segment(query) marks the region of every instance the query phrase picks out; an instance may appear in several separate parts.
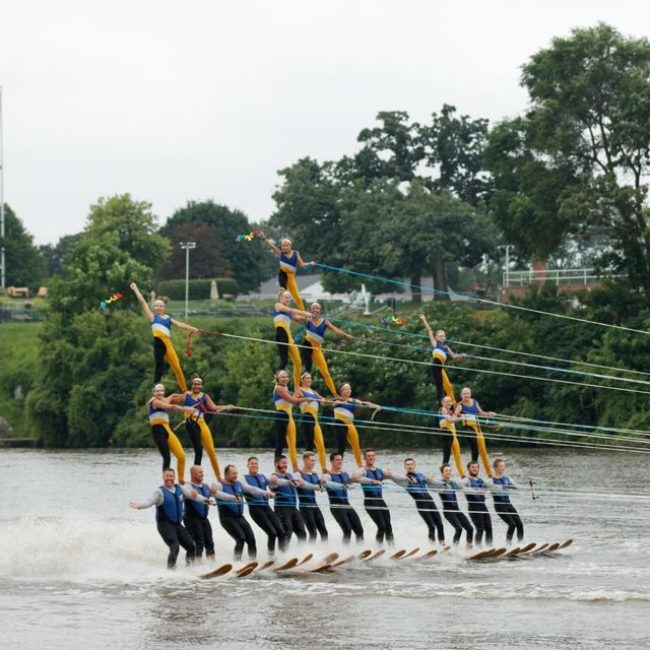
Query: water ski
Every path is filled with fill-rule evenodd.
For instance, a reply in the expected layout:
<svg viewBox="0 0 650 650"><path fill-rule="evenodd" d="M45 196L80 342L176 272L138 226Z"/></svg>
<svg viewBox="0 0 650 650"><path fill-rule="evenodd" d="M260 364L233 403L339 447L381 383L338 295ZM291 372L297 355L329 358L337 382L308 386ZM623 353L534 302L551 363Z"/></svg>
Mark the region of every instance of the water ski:
<svg viewBox="0 0 650 650"><path fill-rule="evenodd" d="M310 561L314 556L313 552L308 554L295 566L300 566Z"/></svg>
<svg viewBox="0 0 650 650"><path fill-rule="evenodd" d="M257 568L258 564L256 561L252 561L242 567L236 571L237 576L246 575L256 568Z"/></svg>
<svg viewBox="0 0 650 650"><path fill-rule="evenodd" d="M372 554L372 550L371 549L367 549L363 551L357 556L359 560L363 560L367 558Z"/></svg>
<svg viewBox="0 0 650 650"><path fill-rule="evenodd" d="M441 552L447 552L451 550L452 546L451 545L447 545L441 549Z"/></svg>
<svg viewBox="0 0 650 650"><path fill-rule="evenodd" d="M324 573L331 572L332 570L332 564L324 564L316 568L310 570L310 572L315 573Z"/></svg>
<svg viewBox="0 0 650 650"><path fill-rule="evenodd" d="M278 571L282 571L287 570L293 568L297 565L299 561L296 557L290 559L282 565L276 568L275 570Z"/></svg>
<svg viewBox="0 0 650 650"><path fill-rule="evenodd" d="M422 555L418 558L416 559L426 559L434 557L438 552L438 550L436 549L432 549Z"/></svg>
<svg viewBox="0 0 650 650"><path fill-rule="evenodd" d="M405 559L410 557L416 554L420 549L419 547L416 547L402 557L401 559Z"/></svg>
<svg viewBox="0 0 650 650"><path fill-rule="evenodd" d="M533 550L537 546L536 543L532 542L524 546L520 551L520 555L528 553Z"/></svg>
<svg viewBox="0 0 650 650"><path fill-rule="evenodd" d="M368 562L373 560L385 554L385 549L379 549L378 551L362 560L364 562Z"/></svg>
<svg viewBox="0 0 650 650"><path fill-rule="evenodd" d="M479 560L484 559L490 556L496 549L492 548L484 550L483 550L476 553L467 557L468 560Z"/></svg>
<svg viewBox="0 0 650 650"><path fill-rule="evenodd" d="M493 549L489 556L486 556L490 558L490 559L499 557L503 555L508 552L508 549L504 547L496 549Z"/></svg>
<svg viewBox="0 0 650 650"><path fill-rule="evenodd" d="M323 564L330 564L334 562L339 557L339 553L335 552L333 552L329 554L323 559Z"/></svg>
<svg viewBox="0 0 650 650"><path fill-rule="evenodd" d="M275 560L269 559L271 560L268 560L260 566L259 566L257 570L260 571L264 570L269 568L275 564Z"/></svg>
<svg viewBox="0 0 650 650"><path fill-rule="evenodd" d="M536 555L546 550L549 545L550 544L546 543L537 548L531 553L534 555Z"/></svg>
<svg viewBox="0 0 650 650"><path fill-rule="evenodd" d="M253 562L243 567L243 568L236 572L237 578L241 578L246 576L253 572L257 566L257 562Z"/></svg>
<svg viewBox="0 0 650 650"><path fill-rule="evenodd" d="M330 567L335 568L349 562L350 562L355 559L356 555L351 555L343 559L338 560L330 565L332 566Z"/></svg>
<svg viewBox="0 0 650 650"><path fill-rule="evenodd" d="M556 551L559 548L560 544L561 543L553 543L543 552L548 553Z"/></svg>
<svg viewBox="0 0 650 650"><path fill-rule="evenodd" d="M227 563L214 570L199 576L202 579L210 579L216 577L222 576L229 572L232 568L232 564Z"/></svg>
<svg viewBox="0 0 650 650"><path fill-rule="evenodd" d="M391 560L398 560L402 558L406 553L406 549L401 549L396 552L391 556L390 557Z"/></svg>
<svg viewBox="0 0 650 650"><path fill-rule="evenodd" d="M568 539L559 545L557 550L565 548L569 546L573 543L573 539L571 538Z"/></svg>
<svg viewBox="0 0 650 650"><path fill-rule="evenodd" d="M505 557L511 557L515 556L521 552L521 548L519 547L515 547L506 553L505 552Z"/></svg>

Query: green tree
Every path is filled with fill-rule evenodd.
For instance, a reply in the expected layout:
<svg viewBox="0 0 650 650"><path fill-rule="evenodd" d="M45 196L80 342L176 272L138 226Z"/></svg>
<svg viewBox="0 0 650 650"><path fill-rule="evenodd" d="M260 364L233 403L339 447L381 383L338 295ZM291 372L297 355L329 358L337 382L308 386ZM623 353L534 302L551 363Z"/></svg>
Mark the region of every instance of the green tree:
<svg viewBox="0 0 650 650"><path fill-rule="evenodd" d="M46 267L46 277L50 277L61 274L65 266L68 262L69 255L72 247L81 237L82 233L62 236L55 245L51 244L41 245L39 249L41 255L45 261Z"/></svg>
<svg viewBox="0 0 650 650"><path fill-rule="evenodd" d="M5 246L6 276L6 286L26 286L33 290L38 286L45 276L45 261L33 243L33 237L25 228L22 222L15 214L9 205L5 203L5 239L0 238L0 246Z"/></svg>
<svg viewBox="0 0 650 650"><path fill-rule="evenodd" d="M522 83L529 93L532 109L527 113L533 145L555 166L570 167L580 182L563 196L560 211L571 221L603 226L610 235L613 250L608 257L626 271L634 287L650 291L650 232L648 228L647 185L644 181L650 169L650 42L644 38L624 37L611 26L600 24L593 28L573 30L569 37L553 39L551 46L536 53L523 68Z"/></svg>
<svg viewBox="0 0 650 650"><path fill-rule="evenodd" d="M236 236L250 232L254 228L243 212L209 201L195 202L190 200L186 206L176 211L168 220L160 231L167 238L173 237L175 231L180 225L187 224L196 227L204 223L210 226L222 249L223 255L243 292L256 290L260 284L271 276L275 267L273 259L263 253L262 245L256 240L238 245L234 243ZM196 241L196 232L190 238Z"/></svg>

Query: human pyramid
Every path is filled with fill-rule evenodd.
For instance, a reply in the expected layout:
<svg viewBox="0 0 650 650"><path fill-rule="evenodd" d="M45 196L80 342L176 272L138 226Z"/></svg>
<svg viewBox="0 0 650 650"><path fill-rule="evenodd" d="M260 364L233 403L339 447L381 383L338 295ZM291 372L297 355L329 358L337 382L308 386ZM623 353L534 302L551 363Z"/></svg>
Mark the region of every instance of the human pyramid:
<svg viewBox="0 0 650 650"><path fill-rule="evenodd" d="M364 527L348 496L353 485L360 484L364 509L376 527L376 544L393 546L394 540L390 511L383 494L383 483L388 480L407 491L425 524L430 542L446 548L444 522L432 494L438 494L444 518L453 528L453 544L459 544L464 531L467 547L493 544L493 530L487 503L490 495L496 512L507 525L506 541L509 545L516 532L518 543L524 539L523 522L510 501L509 491L518 487L506 474L502 458L490 463L479 419L496 415L483 410L468 388L462 388L458 402L444 365L448 358L460 362L466 355L454 353L446 343L444 330L433 331L424 315L420 315L431 344L433 374L440 406L439 424L443 438L443 458L437 477L417 471L415 458L404 458L402 472L379 468L374 449L362 450L354 415L360 411L380 412L382 406L353 397L349 382L336 387L322 351L327 330L348 341L355 338L325 318L317 302L306 312L295 278L297 270L308 266L286 237L277 247L260 229L254 233L279 258L279 296L272 312L279 360L273 392L275 449L273 472L261 473L257 455L248 457L246 474L242 478L232 463L221 469L206 416L236 410L235 404L217 405L203 389L203 380L194 374L188 387L170 336L172 325L193 334L202 331L167 314L163 300L154 301L152 310L135 283L130 284L152 328L155 360L154 386L148 408L153 440L162 457L163 483L146 501L129 503L135 510L155 506L157 530L169 549L167 566L174 569L181 546L185 549L188 564L203 556L215 558L214 541L209 516L210 506L217 506L221 526L235 540L234 559L240 560L246 546L249 559L254 562L258 552L255 535L244 510L267 537L268 556L287 551L294 535L300 543L328 540L328 528L316 498L319 491L328 494L330 514L342 531L344 543L364 541ZM170 426L169 412L181 412L195 454L189 482L185 482L185 454L181 442ZM321 407L332 407L337 447L329 456L329 468L319 413ZM166 362L170 365L182 392L165 396L165 388L161 382ZM313 388L311 370L314 362L332 396L324 397ZM461 426L471 450L471 461L463 467L456 425ZM298 407L305 450L299 467L296 423L293 416L293 406ZM290 328L293 321L304 324L305 336L299 352ZM205 449L217 481L207 485L201 463ZM352 450L356 467L350 473L342 467L347 444ZM458 495L464 494L469 518L461 511ZM459 477L453 479L450 461L452 456ZM293 392L290 388L289 359L292 365ZM177 472L171 467L171 455L176 458ZM486 476L480 477L479 456Z"/></svg>

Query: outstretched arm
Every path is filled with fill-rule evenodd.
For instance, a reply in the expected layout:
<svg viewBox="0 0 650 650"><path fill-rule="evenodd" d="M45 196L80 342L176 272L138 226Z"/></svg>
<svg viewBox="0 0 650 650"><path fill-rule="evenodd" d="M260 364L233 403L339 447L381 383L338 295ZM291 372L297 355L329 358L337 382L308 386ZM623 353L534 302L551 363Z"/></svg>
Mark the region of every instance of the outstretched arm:
<svg viewBox="0 0 650 650"><path fill-rule="evenodd" d="M281 251L277 246L267 239L266 235L262 230L258 230L258 236L264 245L271 250L276 257L280 257Z"/></svg>
<svg viewBox="0 0 650 650"><path fill-rule="evenodd" d="M185 323L174 318L172 318L172 324L176 326L181 329L195 333L199 331L199 329L186 323Z"/></svg>
<svg viewBox="0 0 650 650"><path fill-rule="evenodd" d="M140 291L136 283L132 282L130 285L130 287L134 293L143 312L145 316L149 321L153 320L154 316L147 302Z"/></svg>
<svg viewBox="0 0 650 650"><path fill-rule="evenodd" d="M295 308L289 307L278 302L275 306L276 311L280 311L286 313L290 315L295 319L298 317L303 318L308 318L312 315L309 312L300 310Z"/></svg>
<svg viewBox="0 0 650 650"><path fill-rule="evenodd" d="M340 337L351 341L354 337L350 334L345 332L341 329L332 324L329 320L326 320L326 327Z"/></svg>
<svg viewBox="0 0 650 650"><path fill-rule="evenodd" d="M145 509L154 506L161 506L164 500L164 497L160 489L157 489L148 499L142 502L130 502L129 507L136 509Z"/></svg>
<svg viewBox="0 0 650 650"><path fill-rule="evenodd" d="M435 347L436 343L433 331L424 313L419 316L423 323L426 331L429 338L430 343L432 347Z"/></svg>
<svg viewBox="0 0 650 650"><path fill-rule="evenodd" d="M306 266L315 264L314 260L311 261L306 263L302 258L299 252L297 250L296 252L296 258L297 264L301 267L299 268L303 268Z"/></svg>

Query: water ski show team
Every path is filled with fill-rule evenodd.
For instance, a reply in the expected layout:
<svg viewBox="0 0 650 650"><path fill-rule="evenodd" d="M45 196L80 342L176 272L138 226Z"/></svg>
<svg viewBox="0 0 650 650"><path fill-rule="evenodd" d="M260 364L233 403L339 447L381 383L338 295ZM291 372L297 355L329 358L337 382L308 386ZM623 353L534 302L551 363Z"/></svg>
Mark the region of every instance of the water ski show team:
<svg viewBox="0 0 650 650"><path fill-rule="evenodd" d="M506 549L492 549L493 532L487 497L506 526L506 544L510 544L515 534L520 545L525 535L522 520L510 500L510 491L518 487L506 474L504 460L490 462L480 421L496 414L482 409L469 388L463 388L457 401L444 365L448 359L459 361L466 355L453 353L442 330L433 331L424 314L420 316L430 342L439 413L438 420L443 442L442 464L433 476L418 471L414 457L406 458L399 472L379 467L374 449L362 450L354 414L371 413L371 420L383 407L353 397L349 382L336 387L322 349L327 331L348 341L355 338L326 319L318 302L306 310L295 279L297 270L308 265L287 237L277 246L260 231L254 232L279 260L279 296L272 313L279 360L273 391L275 449L273 470L263 474L256 455L249 457L243 477L232 463L221 469L206 417L244 407L218 404L204 391L201 377L192 375L189 389L170 335L172 326L188 331L188 339L200 330L165 313L165 302L156 299L151 308L134 282L130 286L152 328L155 366L153 395L147 404L153 440L162 457L163 483L147 500L129 503L136 510L155 506L157 530L169 549L168 568L175 567L181 546L185 551L188 564L204 555L211 560L215 555L213 534L209 518L210 506L217 506L220 524L235 542L234 559L241 559L245 546L250 560L255 561L258 551L254 532L244 510L266 536L269 559L277 550L286 552L294 535L299 542L328 541L328 529L315 495L320 492L328 494L330 514L341 529L344 543L364 541L364 527L349 499L350 488L359 483L363 496L363 507L376 527L376 544L393 546L394 538L390 510L383 496L384 482L389 480L407 491L423 521L430 542L446 549L445 526L433 494L440 498L443 517L453 529L453 545L459 544L464 533L467 547L486 545L489 549L476 556L504 554ZM194 453L194 462L185 481L185 454L181 442L170 425L170 412L181 413ZM336 448L327 456L319 414L321 407L332 407ZM165 397L165 388L160 382L168 363L181 390ZM299 466L297 430L292 407L298 406L305 453ZM330 393L326 398L314 389L311 370L314 363ZM469 442L471 460L463 466L456 425ZM201 464L204 450L208 457L216 480L206 484ZM292 322L301 323L306 331L301 346L296 345L291 328ZM352 449L355 467L348 472L343 468L347 445ZM467 504L469 518L461 509L463 499ZM176 459L177 471L171 466L171 455ZM451 457L458 476L452 477ZM480 477L479 458L485 475ZM286 370L291 360L292 376Z"/></svg>

